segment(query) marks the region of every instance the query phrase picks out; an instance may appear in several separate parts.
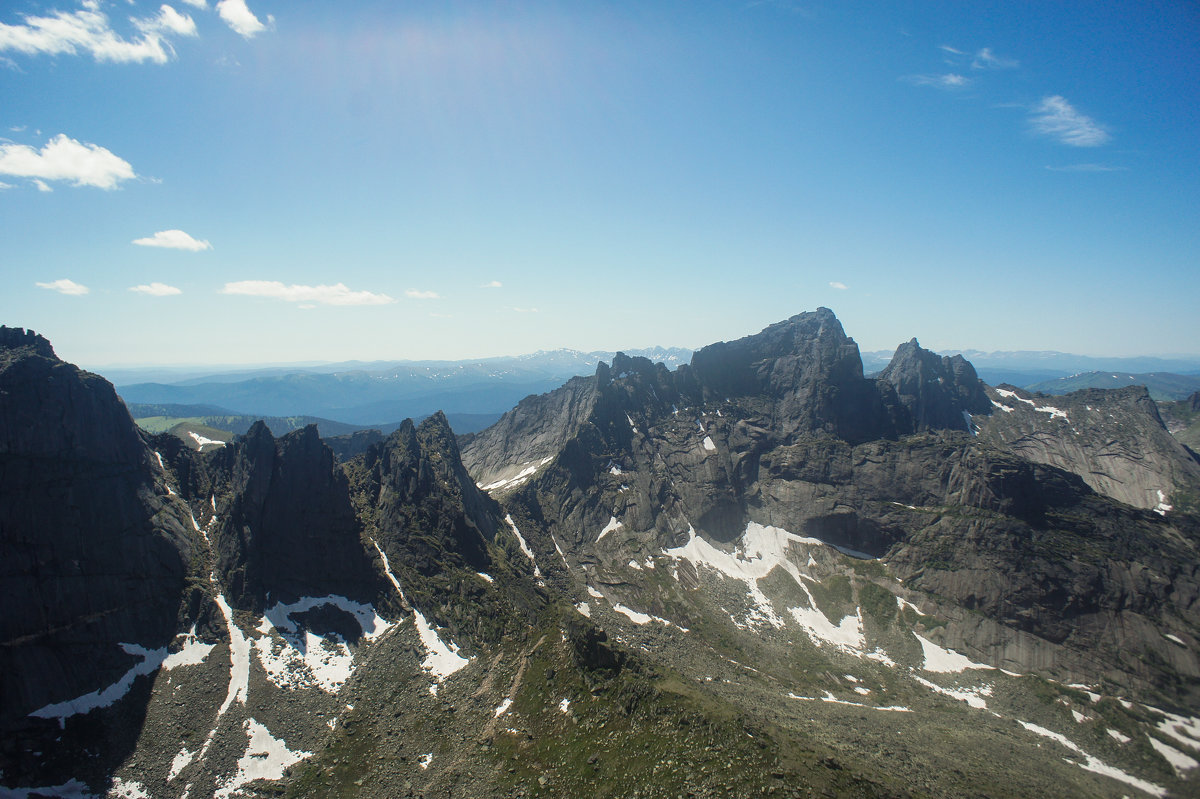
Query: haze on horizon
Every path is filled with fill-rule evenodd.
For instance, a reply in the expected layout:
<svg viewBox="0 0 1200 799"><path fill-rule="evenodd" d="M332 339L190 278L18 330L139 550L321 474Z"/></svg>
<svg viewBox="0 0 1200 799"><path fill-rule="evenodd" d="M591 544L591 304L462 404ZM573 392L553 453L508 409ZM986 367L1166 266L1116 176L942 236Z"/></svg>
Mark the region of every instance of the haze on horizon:
<svg viewBox="0 0 1200 799"><path fill-rule="evenodd" d="M240 364L481 358L563 348L591 351L654 346L694 347L740 337L803 311L830 306L863 351L890 350L915 335L928 349L1051 350L1097 356L1190 355L1200 350L1200 156L1197 125L1200 16L1189 3L1051 4L1041 7L743 2L558 4L411 3L291 4L276 0L30 1L0 9L0 322L45 334L63 358L86 365Z"/></svg>

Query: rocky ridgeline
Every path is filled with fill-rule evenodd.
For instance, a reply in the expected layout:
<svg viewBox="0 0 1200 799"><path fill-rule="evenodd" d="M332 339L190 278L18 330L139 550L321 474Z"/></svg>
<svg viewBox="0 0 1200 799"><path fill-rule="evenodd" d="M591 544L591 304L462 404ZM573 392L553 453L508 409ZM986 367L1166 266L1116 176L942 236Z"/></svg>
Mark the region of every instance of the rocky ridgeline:
<svg viewBox="0 0 1200 799"><path fill-rule="evenodd" d="M78 796L231 797L285 793L292 796L885 796L1185 794L1192 784L1186 751L1200 758L1200 558L1194 511L1171 503L1200 487L1192 454L1172 441L1143 394L1108 392L1048 399L985 386L962 357L942 358L908 341L878 378L865 378L857 347L830 310L819 308L735 341L704 348L677 370L624 354L549 394L526 398L489 430L456 439L443 415L326 444L312 427L276 438L260 423L223 448L199 453L171 435L141 435L107 383L58 360L44 338L0 327L0 655L4 715L0 722L0 794Z"/></svg>
<svg viewBox="0 0 1200 799"><path fill-rule="evenodd" d="M1020 396L1005 410L964 359L935 356L910 340L877 379L864 378L857 350L830 311L823 309L768 327L761 334L697 350L692 363L671 373L642 359L617 358L592 379L524 402L494 426L464 443L464 461L482 479L525 465L526 477L497 487L542 562L553 561L559 548L585 569L609 570L607 579L625 585L632 605L640 578L622 567L686 542L691 534L736 545L748 523L777 527L886 562L905 583L978 615L947 625L946 641L978 651L989 663L1091 679L1119 673L1128 685L1189 693L1175 682L1200 680L1197 656L1165 639L1156 619L1171 617L1196 634L1199 620L1190 609L1200 596L1196 543L1162 516L1136 511L1167 502L1178 486L1200 485L1196 462L1165 430L1143 392L1097 392L1065 402L1096 407L1097 430L1089 435L1128 455L1122 462L1107 452L1089 460L1080 434L1046 434L1040 453L997 432L1021 419L1035 425L1058 421ZM544 421L541 448L530 452L515 425L535 410L560 412L558 421ZM530 455L555 452L544 465Z"/></svg>

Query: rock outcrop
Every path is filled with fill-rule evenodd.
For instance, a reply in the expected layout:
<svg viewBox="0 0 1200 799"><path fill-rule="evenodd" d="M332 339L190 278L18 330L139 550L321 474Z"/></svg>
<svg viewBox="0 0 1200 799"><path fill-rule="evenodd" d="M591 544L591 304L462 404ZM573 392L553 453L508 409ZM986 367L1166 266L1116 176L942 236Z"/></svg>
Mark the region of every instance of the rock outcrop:
<svg viewBox="0 0 1200 799"><path fill-rule="evenodd" d="M163 473L109 382L59 360L46 339L21 329L0 328L0 607L0 722L8 722L44 706L76 697L106 686L138 660L118 646L126 642L150 648L163 646L176 635L194 541L186 507L172 494Z"/></svg>
<svg viewBox="0 0 1200 799"><path fill-rule="evenodd" d="M1031 394L1015 387L1003 385L989 390L994 411L987 417L976 417L981 440L1031 461L1057 467L1076 474L1099 493L1138 508L1168 511L1174 507L1173 494L1182 490L1186 495L1200 485L1200 462L1165 428L1156 405L1142 385L1118 389L1087 389L1060 396Z"/></svg>

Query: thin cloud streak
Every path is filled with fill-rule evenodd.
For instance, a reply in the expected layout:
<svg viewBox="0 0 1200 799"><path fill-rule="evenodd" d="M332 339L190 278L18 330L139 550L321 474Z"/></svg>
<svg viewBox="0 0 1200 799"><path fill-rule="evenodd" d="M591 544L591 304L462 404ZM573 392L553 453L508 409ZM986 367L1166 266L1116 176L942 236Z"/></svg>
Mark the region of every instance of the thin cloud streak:
<svg viewBox="0 0 1200 799"><path fill-rule="evenodd" d="M1031 110L1030 125L1035 133L1053 138L1063 144L1076 147L1093 147L1103 145L1110 140L1111 136L1101 124L1076 109L1062 96L1054 95L1045 97L1040 103Z"/></svg>
<svg viewBox="0 0 1200 799"><path fill-rule="evenodd" d="M1020 66L1020 62L1015 59L1006 58L995 55L990 48L984 47L977 52L972 60L971 67L974 69L1013 69Z"/></svg>
<svg viewBox="0 0 1200 799"><path fill-rule="evenodd" d="M928 86L944 90L953 91L964 89L972 83L971 79L957 73L949 73L940 75L921 74L905 76L901 79L916 86Z"/></svg>
<svg viewBox="0 0 1200 799"><path fill-rule="evenodd" d="M839 290L846 290L848 289L847 285L839 281L832 281L828 284L831 288Z"/></svg>
<svg viewBox="0 0 1200 799"><path fill-rule="evenodd" d="M432 291L413 289L410 288L405 291L405 296L412 299L419 299L423 300L432 299L440 299L440 295L436 292Z"/></svg>
<svg viewBox="0 0 1200 799"><path fill-rule="evenodd" d="M151 282L153 283L134 286L129 288L130 291L157 297L177 295L182 294L182 289L159 282Z"/></svg>
<svg viewBox="0 0 1200 799"><path fill-rule="evenodd" d="M48 282L36 282L36 286L44 289L56 291L62 294L76 296L84 295L89 293L90 289L86 286L77 283L69 279L64 278Z"/></svg>
<svg viewBox="0 0 1200 799"><path fill-rule="evenodd" d="M357 306L380 305L394 303L395 299L385 294L366 291L352 291L342 283L312 286L291 284L287 285L277 281L262 281L251 280L226 283L219 293L229 295L254 296L298 303L311 303L338 306Z"/></svg>

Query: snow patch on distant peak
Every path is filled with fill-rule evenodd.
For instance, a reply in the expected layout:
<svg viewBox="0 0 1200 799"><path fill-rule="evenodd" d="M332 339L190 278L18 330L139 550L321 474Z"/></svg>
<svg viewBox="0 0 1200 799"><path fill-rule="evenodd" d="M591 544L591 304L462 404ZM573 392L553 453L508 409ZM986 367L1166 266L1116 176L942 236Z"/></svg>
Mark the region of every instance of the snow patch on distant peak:
<svg viewBox="0 0 1200 799"><path fill-rule="evenodd" d="M1167 513L1173 510L1173 506L1166 502L1167 497L1161 489L1157 489L1158 504L1152 509L1157 513L1165 517Z"/></svg>
<svg viewBox="0 0 1200 799"><path fill-rule="evenodd" d="M189 431L188 435L196 442L197 446L201 448L207 445L215 445L218 447L225 447L225 442L218 440L208 438L195 432Z"/></svg>
<svg viewBox="0 0 1200 799"><path fill-rule="evenodd" d="M711 437L706 435L703 440L703 446L706 451L716 451L716 446Z"/></svg>
<svg viewBox="0 0 1200 799"><path fill-rule="evenodd" d="M511 514L507 514L505 520L516 538L521 550L529 560L533 567L535 577L541 578L542 574L537 564L533 553L512 518Z"/></svg>

